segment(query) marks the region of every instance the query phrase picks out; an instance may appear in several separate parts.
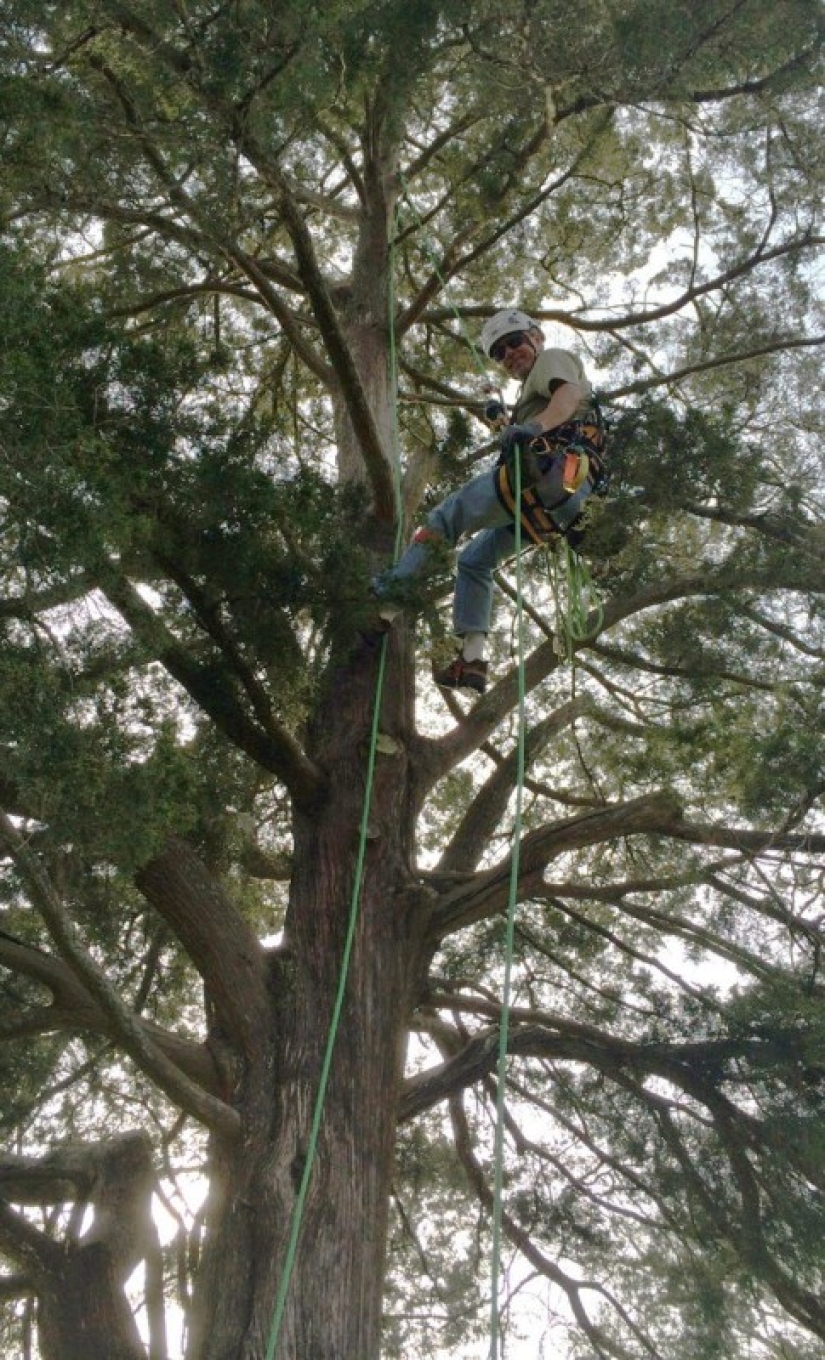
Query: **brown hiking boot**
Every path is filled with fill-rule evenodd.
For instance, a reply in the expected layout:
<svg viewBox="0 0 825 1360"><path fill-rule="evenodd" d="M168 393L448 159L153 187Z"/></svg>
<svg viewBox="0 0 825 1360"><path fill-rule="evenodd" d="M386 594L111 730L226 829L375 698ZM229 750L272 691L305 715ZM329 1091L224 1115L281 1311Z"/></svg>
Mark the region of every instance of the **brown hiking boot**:
<svg viewBox="0 0 825 1360"><path fill-rule="evenodd" d="M486 691L488 663L482 660L466 661L460 654L445 668L433 671L433 678L438 686L448 689L466 688L482 694Z"/></svg>

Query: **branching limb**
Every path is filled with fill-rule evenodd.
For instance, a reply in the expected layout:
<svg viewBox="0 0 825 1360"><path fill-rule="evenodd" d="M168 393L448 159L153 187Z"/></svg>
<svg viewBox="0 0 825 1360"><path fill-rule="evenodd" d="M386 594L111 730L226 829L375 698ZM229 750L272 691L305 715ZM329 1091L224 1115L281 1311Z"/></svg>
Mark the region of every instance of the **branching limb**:
<svg viewBox="0 0 825 1360"><path fill-rule="evenodd" d="M133 1014L110 983L106 974L83 946L60 896L23 837L4 812L0 812L0 841L11 855L62 957L75 974L101 1011L117 1036L118 1043L140 1068L147 1073L175 1104L224 1137L233 1138L238 1130L238 1118L231 1107L209 1095L188 1078L158 1047L148 1036L140 1019Z"/></svg>
<svg viewBox="0 0 825 1360"><path fill-rule="evenodd" d="M753 976L767 978L773 975L773 969L757 954L715 932L705 925L694 922L669 906L667 910L659 910L646 904L633 901L632 897L636 890L619 885L606 887L569 883L545 883L543 892L536 892L536 900L551 900L555 902L566 899L612 903L618 912L623 913L660 933L664 937L673 936L729 960ZM679 886L678 875L673 882L663 881L650 889L640 888L641 892L667 892ZM686 875L683 882L703 882L708 880L702 871L692 875Z"/></svg>
<svg viewBox="0 0 825 1360"><path fill-rule="evenodd" d="M59 1252L59 1247L36 1228L26 1217L12 1209L4 1198L0 1195L0 1248L23 1272L34 1288L43 1277L44 1271L51 1268Z"/></svg>
<svg viewBox="0 0 825 1360"><path fill-rule="evenodd" d="M136 875L139 888L173 930L205 982L220 1025L240 1052L250 1057L258 1050L262 1034L271 1026L271 1015L267 992L266 956L252 929L186 841L172 837L163 851Z"/></svg>
<svg viewBox="0 0 825 1360"><path fill-rule="evenodd" d="M118 1036L109 1019L69 965L60 959L0 932L0 966L35 981L49 990L53 999L51 1005L39 1006L4 1014L0 1019L0 1040L58 1032L94 1034L116 1041ZM139 1020L147 1039L151 1043L194 1082L212 1095L217 1095L220 1088L219 1074L207 1049L150 1021Z"/></svg>
<svg viewBox="0 0 825 1360"><path fill-rule="evenodd" d="M283 220L295 251L297 265L333 368L338 378L340 389L363 456L372 491L375 513L380 520L392 522L395 512L395 499L391 465L378 430L367 394L339 320L316 257L314 244L303 215L283 173L275 167L269 167L269 177L276 191ZM250 149L244 139L244 149L249 153Z"/></svg>
<svg viewBox="0 0 825 1360"><path fill-rule="evenodd" d="M41 590L34 590L0 599L0 619L31 619L38 614L82 599L92 587L93 583L87 572L77 572L58 584Z"/></svg>
<svg viewBox="0 0 825 1360"><path fill-rule="evenodd" d="M300 806L311 808L323 793L324 783L321 773L307 757L296 739L271 716L265 728L248 715L236 692L235 683L222 664L202 665L194 660L186 647L176 639L125 576L108 564L97 572L101 588L139 638L146 643L161 663L229 739L264 767L282 778Z"/></svg>
<svg viewBox="0 0 825 1360"><path fill-rule="evenodd" d="M768 1250L764 1236L764 1223L755 1173L746 1154L746 1148L726 1111L715 1116L714 1126L723 1144L739 1194L738 1214L718 1192L718 1188L705 1180L690 1154L667 1103L649 1092L639 1091L640 1097L654 1108L658 1124L666 1143L684 1175L691 1192L702 1206L716 1233L735 1247L750 1270L769 1287L787 1312L816 1336L825 1337L825 1309L820 1298L793 1279Z"/></svg>
<svg viewBox="0 0 825 1360"><path fill-rule="evenodd" d="M631 1353L611 1334L593 1322L583 1303L582 1293L592 1292L605 1297L619 1313L626 1325L642 1340L649 1355L656 1360L662 1360L660 1354L635 1325L616 1299L601 1285L587 1281L576 1281L540 1250L529 1233L505 1209L502 1213L502 1225L508 1238L537 1271L564 1292L576 1321L593 1347L595 1355L604 1360L632 1360ZM471 1133L460 1097L454 1097L450 1102L450 1111L457 1153L475 1193L489 1211L493 1206L493 1196L482 1167L475 1155Z"/></svg>
<svg viewBox="0 0 825 1360"><path fill-rule="evenodd" d="M684 379L702 373L740 364L772 354L785 353L794 349L819 348L825 343L825 336L818 335L810 337L782 336L766 344L726 352L682 367L661 375L642 379L614 388L605 388L603 394L605 401L613 401L621 397L641 394L663 386L672 387ZM602 328L596 325L586 325L577 321L576 328L597 330Z"/></svg>
<svg viewBox="0 0 825 1360"><path fill-rule="evenodd" d="M626 803L609 806L551 823L524 836L519 847L520 875L519 892L525 898L534 888L540 890L543 883L543 872L549 862L560 854L624 835L665 832L673 825L678 824L681 813L678 803L671 794L664 792L637 798ZM511 855L507 856L494 867L443 893L433 915L431 927L433 938L439 939L475 921L485 919L504 909L509 895Z"/></svg>
<svg viewBox="0 0 825 1360"><path fill-rule="evenodd" d="M435 873L472 869L487 848L511 797L516 780L518 752L514 750L501 760L468 808L436 868ZM582 697L572 700L531 727L525 735L525 764L528 769L553 738L572 723L588 705L587 699Z"/></svg>
<svg viewBox="0 0 825 1360"><path fill-rule="evenodd" d="M788 553L786 559L773 562L767 567L730 565L723 562L718 568L664 579L623 597L619 596L605 602L599 632L595 613L585 622L591 631L591 642L577 644L576 650L586 653L595 637L601 637L624 620L664 604L701 595L713 596L732 592L762 590L809 590L821 594L825 586L820 566L821 559L806 552L804 556ZM430 787L457 764L482 746L498 725L516 707L518 690L518 671L514 666L474 707L454 729L439 739L418 741L413 747L424 787ZM528 694L556 671L561 663L549 639L534 649L525 662L525 684Z"/></svg>

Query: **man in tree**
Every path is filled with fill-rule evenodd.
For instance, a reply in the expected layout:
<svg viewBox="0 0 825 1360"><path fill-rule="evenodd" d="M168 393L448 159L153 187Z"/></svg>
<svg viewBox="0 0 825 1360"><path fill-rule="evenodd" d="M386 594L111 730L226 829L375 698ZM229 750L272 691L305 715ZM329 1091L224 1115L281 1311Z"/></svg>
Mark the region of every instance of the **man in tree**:
<svg viewBox="0 0 825 1360"><path fill-rule="evenodd" d="M821 433L810 398L819 365L813 266L824 189L814 124L822 9L811 0L641 0L569 10L557 0L352 4L13 0L0 22L0 980L0 1356L17 1360L393 1360L525 1353L612 1360L822 1360L825 1341L822 897L823 490L808 473ZM513 672L463 716L416 704L413 649L399 639L376 664L341 664L362 584L382 568L399 515L395 457L410 518L433 471L435 441L458 454L471 443L473 366L452 322L475 317L500 278L533 319L575 327L624 417L613 435L622 471L599 629L579 643L574 694L546 623L548 592L536 578L523 616L524 705ZM514 898L512 1012L505 1012L503 915ZM506 1270L499 1288L489 1278L497 1200ZM530 779L519 829L513 816L522 747ZM422 516L465 480L452 463Z"/></svg>
<svg viewBox="0 0 825 1360"><path fill-rule="evenodd" d="M483 351L501 367L508 378L522 383L509 423L501 435L501 453L495 468L481 473L445 499L429 516L398 563L378 579L376 593L385 599L379 610L379 633L386 630L403 607L393 598L394 592L432 566L434 546L445 543L454 548L464 533L475 535L459 555L453 607L454 632L461 640L460 651L449 665L434 672L435 683L446 689L466 688L483 694L487 681L486 641L491 619L494 569L514 553L516 502L521 491L520 516L525 547L558 535L581 537L576 527L585 500L603 480L602 435L593 406L592 387L577 356L565 349L544 347L543 331L525 311L513 307L496 312L484 325L480 339Z"/></svg>

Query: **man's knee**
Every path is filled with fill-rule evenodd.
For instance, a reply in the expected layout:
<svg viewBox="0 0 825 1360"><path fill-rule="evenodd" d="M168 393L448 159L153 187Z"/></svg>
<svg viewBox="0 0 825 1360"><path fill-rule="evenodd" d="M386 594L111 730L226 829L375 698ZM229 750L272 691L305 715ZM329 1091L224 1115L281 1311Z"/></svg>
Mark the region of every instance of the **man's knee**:
<svg viewBox="0 0 825 1360"><path fill-rule="evenodd" d="M412 543L422 545L439 543L444 541L444 535L433 527L424 525L417 529L414 533Z"/></svg>

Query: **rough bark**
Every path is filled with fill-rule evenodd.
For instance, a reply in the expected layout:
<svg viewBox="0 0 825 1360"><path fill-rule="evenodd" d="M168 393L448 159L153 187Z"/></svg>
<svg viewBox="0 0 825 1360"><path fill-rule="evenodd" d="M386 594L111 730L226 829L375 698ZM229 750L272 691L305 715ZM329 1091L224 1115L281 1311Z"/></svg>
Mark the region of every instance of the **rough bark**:
<svg viewBox="0 0 825 1360"><path fill-rule="evenodd" d="M313 759L326 771L334 797L314 816L296 816L294 869L284 945L273 961L269 1030L260 1032L239 1096L244 1132L237 1144L214 1143L218 1188L210 1205L211 1238L198 1288L197 1322L188 1353L192 1360L264 1356L284 1266L290 1226L306 1158L314 1107L340 978L356 881L368 751L378 659L360 655L333 670L311 741ZM298 1245L278 1343L278 1360L378 1360L387 1219L407 1025L418 976L431 895L411 880L409 868L411 825L404 733L409 717L409 696L402 682L404 639L393 643L381 724L399 745L396 754L377 757L360 891L345 995Z"/></svg>
<svg viewBox="0 0 825 1360"><path fill-rule="evenodd" d="M62 1201L71 1191L94 1210L90 1228L78 1240L70 1232L63 1242L54 1241L9 1207L6 1199L0 1196L0 1243L30 1277L38 1299L39 1342L43 1360L146 1360L146 1351L124 1291L125 1279L139 1262L156 1251L157 1237L150 1210L154 1179L151 1144L146 1136L137 1132L94 1147L67 1149L38 1161L23 1159L2 1166L2 1184L18 1201L46 1204Z"/></svg>

